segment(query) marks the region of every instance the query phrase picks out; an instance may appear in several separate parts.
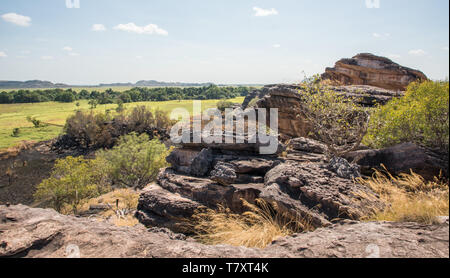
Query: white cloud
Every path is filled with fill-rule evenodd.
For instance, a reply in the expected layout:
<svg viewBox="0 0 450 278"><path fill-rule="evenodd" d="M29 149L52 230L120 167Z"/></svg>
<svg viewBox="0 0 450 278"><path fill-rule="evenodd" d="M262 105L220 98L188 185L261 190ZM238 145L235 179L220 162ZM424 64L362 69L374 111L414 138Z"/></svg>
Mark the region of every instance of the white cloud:
<svg viewBox="0 0 450 278"><path fill-rule="evenodd" d="M448 52L449 51L449 47L447 46L445 47L444 47L441 49Z"/></svg>
<svg viewBox="0 0 450 278"><path fill-rule="evenodd" d="M26 27L31 25L31 18L27 16L20 15L15 13L9 13L2 15L2 19L7 22L8 22L21 26Z"/></svg>
<svg viewBox="0 0 450 278"><path fill-rule="evenodd" d="M0 58L4 58L7 57L6 53L2 51L0 51Z"/></svg>
<svg viewBox="0 0 450 278"><path fill-rule="evenodd" d="M390 37L390 33L386 33L382 34L378 33L374 33L371 35L375 38L380 39L386 39Z"/></svg>
<svg viewBox="0 0 450 278"><path fill-rule="evenodd" d="M428 53L421 49L417 49L415 50L411 50L408 52L410 55L417 56L423 56L427 54Z"/></svg>
<svg viewBox="0 0 450 278"><path fill-rule="evenodd" d="M273 15L278 15L278 11L275 9L274 8L270 9L265 9L257 7L253 7L253 9L255 12L254 16L261 17L263 17Z"/></svg>
<svg viewBox="0 0 450 278"><path fill-rule="evenodd" d="M71 52L70 51L69 56L80 56L80 54L79 53Z"/></svg>
<svg viewBox="0 0 450 278"><path fill-rule="evenodd" d="M94 31L99 32L106 31L106 27L102 24L95 24L93 25L91 30Z"/></svg>
<svg viewBox="0 0 450 278"><path fill-rule="evenodd" d="M42 56L41 59L46 60L53 60L53 56Z"/></svg>
<svg viewBox="0 0 450 278"><path fill-rule="evenodd" d="M69 52L73 51L73 48L72 48L68 46L67 46L63 48L64 51L68 51Z"/></svg>
<svg viewBox="0 0 450 278"><path fill-rule="evenodd" d="M282 46L279 44L275 44L271 47L275 48L279 48Z"/></svg>
<svg viewBox="0 0 450 278"><path fill-rule="evenodd" d="M136 59L143 59L143 56L136 56Z"/></svg>
<svg viewBox="0 0 450 278"><path fill-rule="evenodd" d="M138 26L134 23L129 23L127 24L120 24L114 27L115 30L119 30L138 34L148 34L150 35L154 34L166 36L169 35L167 31L158 27L158 26L154 24L150 24L146 26Z"/></svg>

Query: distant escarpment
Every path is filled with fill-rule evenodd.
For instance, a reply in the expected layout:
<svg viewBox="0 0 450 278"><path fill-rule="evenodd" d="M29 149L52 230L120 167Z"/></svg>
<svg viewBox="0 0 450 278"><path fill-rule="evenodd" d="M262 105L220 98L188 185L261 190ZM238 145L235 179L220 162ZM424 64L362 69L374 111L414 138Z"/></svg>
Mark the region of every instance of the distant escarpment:
<svg viewBox="0 0 450 278"><path fill-rule="evenodd" d="M404 91L409 84L414 81L424 81L428 78L420 71L404 67L394 62L387 58L374 55L373 54L363 53L364 54L359 54L350 59L342 59L337 62L333 68L327 68L324 74L322 75L322 79L336 81L344 85L368 85L391 90L397 90Z"/></svg>

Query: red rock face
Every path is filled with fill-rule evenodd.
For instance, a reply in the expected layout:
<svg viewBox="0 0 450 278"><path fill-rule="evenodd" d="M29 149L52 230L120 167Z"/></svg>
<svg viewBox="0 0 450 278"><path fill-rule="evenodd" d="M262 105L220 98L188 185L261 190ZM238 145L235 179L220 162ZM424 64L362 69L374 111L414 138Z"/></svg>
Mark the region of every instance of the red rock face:
<svg viewBox="0 0 450 278"><path fill-rule="evenodd" d="M373 55L374 54L359 54L350 59L343 59L337 62L334 68L327 68L325 73L322 76L323 79L337 81L345 85L367 85L374 86L390 90L397 90L404 91L410 83L417 80L422 81L428 80L428 78L420 71L401 66L386 58Z"/></svg>

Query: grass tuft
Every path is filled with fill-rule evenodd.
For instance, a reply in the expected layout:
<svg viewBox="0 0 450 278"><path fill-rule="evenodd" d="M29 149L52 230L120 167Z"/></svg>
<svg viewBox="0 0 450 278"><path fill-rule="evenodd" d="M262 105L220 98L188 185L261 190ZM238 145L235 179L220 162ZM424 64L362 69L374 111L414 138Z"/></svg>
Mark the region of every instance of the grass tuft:
<svg viewBox="0 0 450 278"><path fill-rule="evenodd" d="M368 217L368 221L416 222L426 224L433 224L438 222L438 216L449 216L449 188L448 183L441 178L437 178L433 181L427 181L419 175L411 171L411 174L402 174L397 177L393 176L386 171L382 172L377 170L371 178L367 179L357 179L360 183L367 186L380 196L381 199L387 204L386 208L382 210L378 210L372 215Z"/></svg>
<svg viewBox="0 0 450 278"><path fill-rule="evenodd" d="M297 220L284 213L280 212L276 204L270 204L262 200L257 200L257 204L253 205L243 200L244 205L250 210L242 214L238 214L232 213L228 208L220 207L216 210L209 209L205 211L197 212L194 216L196 239L205 244L213 245L224 244L257 248L264 248L278 238L313 229L311 225L305 220Z"/></svg>

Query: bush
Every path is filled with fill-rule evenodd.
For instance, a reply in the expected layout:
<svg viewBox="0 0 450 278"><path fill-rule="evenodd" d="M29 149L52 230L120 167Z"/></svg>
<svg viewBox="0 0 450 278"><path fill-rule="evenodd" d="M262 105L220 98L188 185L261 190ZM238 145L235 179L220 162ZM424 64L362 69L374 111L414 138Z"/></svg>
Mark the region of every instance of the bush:
<svg viewBox="0 0 450 278"><path fill-rule="evenodd" d="M234 104L232 104L234 103L229 101L223 100L222 100L217 103L217 108L222 112L223 112L228 108L232 108Z"/></svg>
<svg viewBox="0 0 450 278"><path fill-rule="evenodd" d="M21 132L20 128L14 128L11 135L13 137L19 137Z"/></svg>
<svg viewBox="0 0 450 278"><path fill-rule="evenodd" d="M304 102L303 101L304 114L311 125L313 137L326 144L328 157L338 157L356 149L359 147L367 131L369 117L369 113L367 109L357 104L355 99L349 98L342 95L323 85L315 79L304 83L301 92Z"/></svg>
<svg viewBox="0 0 450 278"><path fill-rule="evenodd" d="M142 188L155 180L160 169L169 166L165 159L170 152L158 139L150 140L148 134L143 134L139 136L135 133L131 133L120 138L118 144L113 149L106 151L100 151L97 155L97 159L103 162L106 166L106 173L111 179L114 186L138 188Z"/></svg>
<svg viewBox="0 0 450 278"><path fill-rule="evenodd" d="M32 123L35 128L39 128L45 126L45 124L41 121L36 119L35 117L27 116L27 118L26 118L28 122Z"/></svg>
<svg viewBox="0 0 450 278"><path fill-rule="evenodd" d="M77 112L76 114L68 118L65 125L64 130L67 136L77 143L81 147L87 149L93 148L110 147L115 143L113 136L111 134L110 126L106 125L107 122L111 120L107 115L100 113L96 114L92 112L84 113L86 112Z"/></svg>
<svg viewBox="0 0 450 278"><path fill-rule="evenodd" d="M427 81L422 83L412 83L408 88L405 96L401 98L392 100L386 105L378 108L372 117L370 123L368 133L363 142L372 147L379 148L391 146L403 142L414 142L432 148L436 148L448 154L449 142L449 82Z"/></svg>
<svg viewBox="0 0 450 278"><path fill-rule="evenodd" d="M168 131L175 121L170 120L168 113L158 110L153 112L144 106L140 106L133 109L130 114L120 113L113 117L110 113L105 114L90 112L78 112L67 119L64 131L71 142L75 142L79 146L86 149L111 148L116 144L119 137L134 132L140 134L147 133L152 139L155 137L160 137L164 138L168 137Z"/></svg>
<svg viewBox="0 0 450 278"><path fill-rule="evenodd" d="M68 205L74 214L76 214L81 205L90 198L96 197L109 190L102 166L98 161L88 160L81 158L68 157L56 161L55 165L50 177L42 182L38 187L34 196L37 202L50 202L51 207L59 212L63 212L63 208Z"/></svg>

